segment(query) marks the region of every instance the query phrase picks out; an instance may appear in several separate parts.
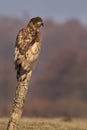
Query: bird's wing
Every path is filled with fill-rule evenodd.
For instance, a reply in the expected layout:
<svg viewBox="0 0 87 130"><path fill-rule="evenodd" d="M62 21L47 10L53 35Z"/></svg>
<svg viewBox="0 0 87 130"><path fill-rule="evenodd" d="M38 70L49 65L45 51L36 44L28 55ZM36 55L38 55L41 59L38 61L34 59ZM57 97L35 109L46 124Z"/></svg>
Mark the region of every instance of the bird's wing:
<svg viewBox="0 0 87 130"><path fill-rule="evenodd" d="M37 34L32 35L32 32L30 32L30 33L25 30L27 29L22 29L19 33L16 40L16 45L19 50L20 54L23 55L26 53L30 46L34 44L35 40L36 40Z"/></svg>

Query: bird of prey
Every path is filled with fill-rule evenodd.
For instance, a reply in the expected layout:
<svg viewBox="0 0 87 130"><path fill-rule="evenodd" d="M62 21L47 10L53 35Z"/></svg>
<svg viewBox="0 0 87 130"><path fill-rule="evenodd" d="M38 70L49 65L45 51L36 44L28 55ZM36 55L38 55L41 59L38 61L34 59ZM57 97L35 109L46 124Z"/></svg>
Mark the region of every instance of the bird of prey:
<svg viewBox="0 0 87 130"><path fill-rule="evenodd" d="M16 39L15 50L15 59L14 57L15 68L17 71L17 80L20 80L20 75L22 78L23 81L25 77L25 75L24 74L28 72L32 69L35 63L36 62L39 55L41 45L41 41L40 30L39 32L40 27L44 25L43 22L43 20L39 17L34 17L36 18L32 18L29 22L27 26L20 30L18 34ZM24 78L23 76L24 75Z"/></svg>

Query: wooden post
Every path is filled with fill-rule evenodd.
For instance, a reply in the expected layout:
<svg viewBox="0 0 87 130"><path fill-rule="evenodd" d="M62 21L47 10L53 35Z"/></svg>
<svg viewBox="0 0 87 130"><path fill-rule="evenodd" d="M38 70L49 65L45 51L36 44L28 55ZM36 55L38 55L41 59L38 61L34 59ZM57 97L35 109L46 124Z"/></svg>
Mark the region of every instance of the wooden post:
<svg viewBox="0 0 87 130"><path fill-rule="evenodd" d="M20 82L19 80L18 85L16 89L16 92L14 101L13 108L9 122L7 128L7 130L16 130L16 128L18 124L22 114L25 102L26 95L28 90L28 86L31 76L32 72L31 70L28 74L27 72L26 79L25 80Z"/></svg>

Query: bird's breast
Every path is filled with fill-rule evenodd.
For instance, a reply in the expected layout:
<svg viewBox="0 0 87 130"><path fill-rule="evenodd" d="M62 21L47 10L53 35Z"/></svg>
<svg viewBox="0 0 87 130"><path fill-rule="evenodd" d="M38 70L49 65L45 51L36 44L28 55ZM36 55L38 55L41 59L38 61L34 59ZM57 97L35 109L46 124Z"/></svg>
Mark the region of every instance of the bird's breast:
<svg viewBox="0 0 87 130"><path fill-rule="evenodd" d="M39 56L40 50L41 45L40 42L36 42L32 45L34 46L30 46L32 47L26 52L26 57L28 61L32 62L36 60L37 60L38 56Z"/></svg>

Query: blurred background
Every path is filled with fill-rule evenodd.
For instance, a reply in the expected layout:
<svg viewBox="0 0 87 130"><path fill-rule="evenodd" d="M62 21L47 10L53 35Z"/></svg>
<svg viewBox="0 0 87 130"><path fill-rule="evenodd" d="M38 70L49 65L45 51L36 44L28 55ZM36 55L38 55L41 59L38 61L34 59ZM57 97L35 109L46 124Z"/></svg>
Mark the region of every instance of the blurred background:
<svg viewBox="0 0 87 130"><path fill-rule="evenodd" d="M17 34L19 30L25 26L32 17L41 16L44 20L45 26L41 29L42 35L42 48L38 64L32 75L31 82L28 93L24 110L23 116L32 117L58 117L62 116L69 117L87 117L87 0L56 0L52 1L48 0L8 0L2 0L0 3L0 117L9 116L11 110L16 87L17 84L16 79L16 73L14 68L14 64L13 60L14 56L14 47Z"/></svg>

